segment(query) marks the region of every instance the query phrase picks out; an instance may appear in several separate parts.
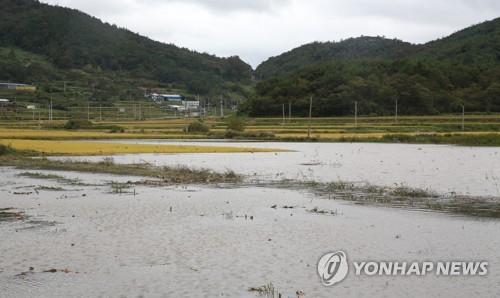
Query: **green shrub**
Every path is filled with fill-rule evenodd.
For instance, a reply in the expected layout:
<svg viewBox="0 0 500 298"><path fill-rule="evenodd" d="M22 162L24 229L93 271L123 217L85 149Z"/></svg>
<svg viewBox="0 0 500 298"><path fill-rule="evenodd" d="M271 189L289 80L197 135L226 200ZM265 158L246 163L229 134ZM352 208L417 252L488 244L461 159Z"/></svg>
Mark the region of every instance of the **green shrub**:
<svg viewBox="0 0 500 298"><path fill-rule="evenodd" d="M188 128L188 132L193 133L208 133L210 130L210 126L206 124L201 121L197 121L189 123ZM184 130L186 133L185 129L184 127Z"/></svg>
<svg viewBox="0 0 500 298"><path fill-rule="evenodd" d="M225 131L224 136L226 138L231 139L235 137L237 137L241 135L241 132L236 131L229 129Z"/></svg>
<svg viewBox="0 0 500 298"><path fill-rule="evenodd" d="M117 125L112 125L110 129L110 133L124 133L125 131L126 130L122 127Z"/></svg>
<svg viewBox="0 0 500 298"><path fill-rule="evenodd" d="M0 144L0 156L6 155L14 153L14 151L11 146Z"/></svg>
<svg viewBox="0 0 500 298"><path fill-rule="evenodd" d="M70 130L87 129L92 128L93 125L91 121L82 119L71 119L64 125L64 129Z"/></svg>
<svg viewBox="0 0 500 298"><path fill-rule="evenodd" d="M245 130L246 126L245 120L241 118L234 116L230 116L232 117L228 117L226 121L227 129L239 132L243 132Z"/></svg>
<svg viewBox="0 0 500 298"><path fill-rule="evenodd" d="M261 138L275 138L275 134L273 132L269 131L261 131L263 132L259 132L258 137Z"/></svg>

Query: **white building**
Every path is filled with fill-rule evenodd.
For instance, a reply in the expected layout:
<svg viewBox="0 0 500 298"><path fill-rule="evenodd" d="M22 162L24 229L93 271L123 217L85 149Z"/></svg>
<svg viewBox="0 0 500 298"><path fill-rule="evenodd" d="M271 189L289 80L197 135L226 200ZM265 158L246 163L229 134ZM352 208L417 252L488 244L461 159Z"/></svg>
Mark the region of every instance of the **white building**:
<svg viewBox="0 0 500 298"><path fill-rule="evenodd" d="M199 108L199 101L181 101L178 110L180 111L191 110L198 110Z"/></svg>
<svg viewBox="0 0 500 298"><path fill-rule="evenodd" d="M182 96L177 94L162 94L152 93L145 96L156 102L171 101L173 101L178 102L182 100Z"/></svg>

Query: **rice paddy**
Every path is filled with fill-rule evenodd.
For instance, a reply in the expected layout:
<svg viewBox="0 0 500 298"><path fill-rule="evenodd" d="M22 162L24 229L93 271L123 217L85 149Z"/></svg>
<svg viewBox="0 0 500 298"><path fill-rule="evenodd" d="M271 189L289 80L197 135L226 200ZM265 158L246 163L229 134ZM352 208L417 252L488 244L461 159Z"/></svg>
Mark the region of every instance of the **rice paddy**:
<svg viewBox="0 0 500 298"><path fill-rule="evenodd" d="M55 155L102 155L125 154L148 153L226 153L249 152L275 152L281 150L267 149L207 146L173 145L134 144L127 144L99 142L69 141L35 140L5 139L0 139L0 144L8 146L18 150L23 150L34 151L46 154Z"/></svg>
<svg viewBox="0 0 500 298"><path fill-rule="evenodd" d="M266 118L246 119L246 128L243 134L226 134L227 127L224 118L211 118L203 119L204 123L210 127L210 132L206 133L193 132L188 134L184 130L188 123L199 120L195 119L153 119L142 121L94 121L91 128L76 130L64 130L65 121L29 120L18 121L6 120L0 122L0 139L3 139L2 144L6 144L7 138L15 148L69 154L130 153L159 152L186 152L187 148L167 150L155 147L113 147L101 145L85 145L87 148L81 148L71 143L63 143L69 149L60 151L61 143L53 143L27 144L30 142L15 142L11 140L56 140L61 141L127 139L218 139L225 138L285 141L303 141L364 142L400 142L475 145L483 145L496 146L500 145L500 115L468 115L462 119L461 115L447 115L443 116L403 116L396 119L392 117L347 117L313 118L309 129L308 118ZM204 149L195 150L191 148L195 152L208 152Z"/></svg>
<svg viewBox="0 0 500 298"><path fill-rule="evenodd" d="M186 143L130 142L102 141L126 139L183 139L224 137L226 130L223 120L205 121L213 128L209 134L183 133L184 121L175 120L93 123L92 127L80 130L64 130L62 121L40 125L36 122L0 123L0 176L2 181L1 232L14 241L3 241L0 276L6 296L27 292L40 296L61 296L68 278L73 280L72 295L120 295L122 291L140 296L139 288L152 295L185 296L221 296L220 286L228 289L222 296L272 295L321 297L330 295L318 283L315 263L335 239L343 239L350 250L376 252L381 259L406 259L409 255L419 259L480 258L497 262L495 233L500 212L498 197L498 148L459 148L452 146L425 146L381 144L297 143L243 143L236 147L235 143L209 142L212 146L196 146ZM400 119L397 124L368 118L354 126L348 119L313 119L309 139L307 120L299 118L281 125L277 119L248 119L246 133L237 136L257 139L269 131L277 141L298 141L443 142L463 144L465 140L476 145L496 145L500 137L497 120L479 119L464 130L454 122L449 123L436 119ZM391 282L385 279L376 284L362 279L356 286L376 289L375 296L404 295L415 283L414 278ZM483 296L492 296L495 290L490 287L499 278L493 273L474 281L474 287L460 282L446 290L463 293L467 290ZM428 289L440 294L449 281L428 277L423 285L411 290ZM167 155L139 153L195 153L264 152L289 151L282 154L183 154ZM340 288L340 296L352 295L352 285ZM201 290L196 293L190 285L200 280ZM241 284L239 274L225 274L236 269L246 278ZM473 243L464 249L455 244L464 242ZM433 190L435 185L442 185L445 190ZM48 282L47 287L40 287L40 280ZM46 157L42 155L72 155L61 157ZM109 156L128 152L135 155ZM114 125L124 129L111 132ZM262 276L277 276L270 281Z"/></svg>

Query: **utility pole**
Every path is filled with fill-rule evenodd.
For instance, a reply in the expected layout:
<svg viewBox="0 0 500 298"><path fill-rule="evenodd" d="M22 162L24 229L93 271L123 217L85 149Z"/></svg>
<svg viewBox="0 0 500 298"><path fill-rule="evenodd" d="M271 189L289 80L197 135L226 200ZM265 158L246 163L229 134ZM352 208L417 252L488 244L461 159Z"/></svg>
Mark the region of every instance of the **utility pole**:
<svg viewBox="0 0 500 298"><path fill-rule="evenodd" d="M221 113L221 117L224 117L223 106L222 95L221 98L220 104L221 106L220 105Z"/></svg>
<svg viewBox="0 0 500 298"><path fill-rule="evenodd" d="M283 102L282 106L283 116L283 125L285 125L285 105Z"/></svg>
<svg viewBox="0 0 500 298"><path fill-rule="evenodd" d="M357 101L355 101L355 127L357 127L357 116L358 110Z"/></svg>
<svg viewBox="0 0 500 298"><path fill-rule="evenodd" d="M398 112L398 102L396 99L395 112L395 122L397 122Z"/></svg>
<svg viewBox="0 0 500 298"><path fill-rule="evenodd" d="M90 120L90 104L88 100L87 105L87 112L88 120Z"/></svg>
<svg viewBox="0 0 500 298"><path fill-rule="evenodd" d="M466 106L462 105L462 126L461 124L462 131L464 131L465 117L465 107Z"/></svg>
<svg viewBox="0 0 500 298"><path fill-rule="evenodd" d="M188 121L187 106L187 100L185 97L184 102L184 109L185 125L185 129L186 133L189 133L188 125Z"/></svg>
<svg viewBox="0 0 500 298"><path fill-rule="evenodd" d="M197 109L199 117L202 118L201 113L203 106L200 105L199 94L197 94L197 98L198 104Z"/></svg>
<svg viewBox="0 0 500 298"><path fill-rule="evenodd" d="M309 113L308 128L308 139L310 139L311 124L312 110L312 101L313 97L311 94L310 101Z"/></svg>
<svg viewBox="0 0 500 298"><path fill-rule="evenodd" d="M205 119L207 116L207 102L206 97L203 101L203 108L202 110L203 116L201 117Z"/></svg>
<svg viewBox="0 0 500 298"><path fill-rule="evenodd" d="M291 119L291 102L289 102L289 119Z"/></svg>

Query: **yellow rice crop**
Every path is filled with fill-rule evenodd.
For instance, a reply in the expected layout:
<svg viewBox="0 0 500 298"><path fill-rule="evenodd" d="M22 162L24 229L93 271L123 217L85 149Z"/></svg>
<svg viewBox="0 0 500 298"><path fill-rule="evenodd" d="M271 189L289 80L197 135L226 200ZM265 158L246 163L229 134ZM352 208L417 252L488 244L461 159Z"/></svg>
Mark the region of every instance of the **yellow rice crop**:
<svg viewBox="0 0 500 298"><path fill-rule="evenodd" d="M110 133L102 131L75 131L53 130L43 130L21 129L0 129L0 138L23 139L120 139L143 138L177 138L182 137L178 134L169 134L147 133ZM191 138L201 137L203 135L188 135Z"/></svg>
<svg viewBox="0 0 500 298"><path fill-rule="evenodd" d="M225 153L248 152L275 152L283 150L272 149L250 148L227 147L205 146L181 145L145 144L130 144L106 142L94 142L62 141L32 140L7 139L0 139L0 144L8 145L16 149L42 152L47 154L82 155L100 155L150 153Z"/></svg>

